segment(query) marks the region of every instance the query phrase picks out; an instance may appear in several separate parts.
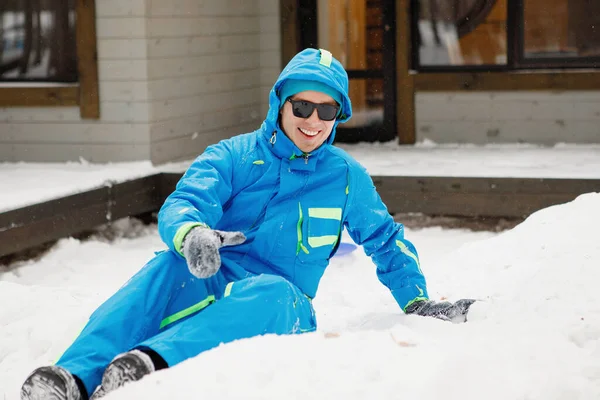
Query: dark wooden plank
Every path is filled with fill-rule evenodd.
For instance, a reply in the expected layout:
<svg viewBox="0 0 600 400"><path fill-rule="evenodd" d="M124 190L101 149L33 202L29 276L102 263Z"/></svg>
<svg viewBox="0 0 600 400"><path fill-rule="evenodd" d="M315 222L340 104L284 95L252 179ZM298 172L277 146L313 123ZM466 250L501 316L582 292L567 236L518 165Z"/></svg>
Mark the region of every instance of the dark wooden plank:
<svg viewBox="0 0 600 400"><path fill-rule="evenodd" d="M179 173L162 173L160 180L160 191L162 200L161 205L164 201L175 189L178 182L181 178L183 174Z"/></svg>
<svg viewBox="0 0 600 400"><path fill-rule="evenodd" d="M427 177L414 177L374 176L373 180L380 195L391 213L419 213L445 216L522 218L542 208L571 201L580 194L600 191L600 179L557 179L501 178ZM158 210L168 195L173 192L182 174L178 173L163 173L104 187L11 211L0 213L0 257L92 229L100 225L116 219Z"/></svg>
<svg viewBox="0 0 600 400"><path fill-rule="evenodd" d="M158 174L146 177L127 182L116 184L108 188L110 201L109 210L110 216L110 220L114 220L126 217L153 211L158 209L164 200L160 191L162 174Z"/></svg>
<svg viewBox="0 0 600 400"><path fill-rule="evenodd" d="M90 229L107 222L107 217L109 200L107 188L101 188L87 192L58 199L0 214L0 256L10 254Z"/></svg>
<svg viewBox="0 0 600 400"><path fill-rule="evenodd" d="M77 57L80 93L79 98L80 114L82 119L100 119L99 88L97 58L96 29L95 0L76 0L76 31Z"/></svg>
<svg viewBox="0 0 600 400"><path fill-rule="evenodd" d="M67 215L75 209L84 207L90 204L99 204L108 202L108 193L106 188L102 187L84 192L36 204L5 212L0 214L0 230L4 230L10 227L30 224L36 221L54 217L58 215Z"/></svg>
<svg viewBox="0 0 600 400"><path fill-rule="evenodd" d="M111 221L124 217L141 214L159 209L164 200L160 191L160 173L126 182L110 185L85 192L2 213L0 213L0 257L65 237L86 231Z"/></svg>
<svg viewBox="0 0 600 400"><path fill-rule="evenodd" d="M414 212L432 215L446 215L472 217L486 216L522 218L542 208L571 201L581 194L600 190L600 179L546 179L524 178L480 178L426 177L372 177L381 197L392 214Z"/></svg>
<svg viewBox="0 0 600 400"><path fill-rule="evenodd" d="M396 3L396 61L397 103L396 107L397 117L397 125L396 129L398 136L398 140L400 144L414 144L416 140L415 91L413 76L410 72L411 65L411 45L410 0L398 0Z"/></svg>
<svg viewBox="0 0 600 400"><path fill-rule="evenodd" d="M548 90L600 90L600 71L596 70L576 71L538 71L530 70L526 72L458 72L436 73L421 73L413 75L415 91L525 91Z"/></svg>
<svg viewBox="0 0 600 400"><path fill-rule="evenodd" d="M20 107L39 106L43 107L48 106L77 106L79 99L79 87L76 85L66 85L64 86L56 86L24 87L15 86L7 87L0 87L0 107Z"/></svg>

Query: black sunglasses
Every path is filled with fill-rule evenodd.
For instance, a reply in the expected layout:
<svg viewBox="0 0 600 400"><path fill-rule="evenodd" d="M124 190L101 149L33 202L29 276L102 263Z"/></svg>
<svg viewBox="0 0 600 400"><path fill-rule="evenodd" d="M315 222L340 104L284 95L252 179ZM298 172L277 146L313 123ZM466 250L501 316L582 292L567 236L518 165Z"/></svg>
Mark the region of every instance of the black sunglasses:
<svg viewBox="0 0 600 400"><path fill-rule="evenodd" d="M290 98L286 99L292 104L292 108L294 116L305 119L310 117L313 113L316 108L317 110L318 116L321 120L326 121L331 121L335 119L338 113L339 109L338 105L324 104L318 104L303 100L293 100Z"/></svg>

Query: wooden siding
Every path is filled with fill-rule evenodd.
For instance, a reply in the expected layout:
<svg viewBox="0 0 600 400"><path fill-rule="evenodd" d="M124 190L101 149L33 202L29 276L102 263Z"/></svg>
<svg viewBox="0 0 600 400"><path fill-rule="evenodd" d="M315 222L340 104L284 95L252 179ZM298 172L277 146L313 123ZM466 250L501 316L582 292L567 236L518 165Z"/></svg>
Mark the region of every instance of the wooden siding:
<svg viewBox="0 0 600 400"><path fill-rule="evenodd" d="M148 69L150 104L150 115L151 159L155 164L173 160L194 158L209 145L225 138L257 129L263 121L267 108L269 91L280 70L279 42L271 36L278 36L279 22L279 12L278 1L258 0L239 1L229 0L212 0L200 2L196 0L179 0L167 3L157 0L150 0L148 11Z"/></svg>
<svg viewBox="0 0 600 400"><path fill-rule="evenodd" d="M82 119L79 107L50 107L40 108L32 107L0 108L0 161L53 162L87 160L93 162L122 161L149 159L149 141L148 104L146 64L146 0L119 1L115 0L96 1L96 34L99 86L99 120ZM95 100L91 97L83 108L93 113Z"/></svg>

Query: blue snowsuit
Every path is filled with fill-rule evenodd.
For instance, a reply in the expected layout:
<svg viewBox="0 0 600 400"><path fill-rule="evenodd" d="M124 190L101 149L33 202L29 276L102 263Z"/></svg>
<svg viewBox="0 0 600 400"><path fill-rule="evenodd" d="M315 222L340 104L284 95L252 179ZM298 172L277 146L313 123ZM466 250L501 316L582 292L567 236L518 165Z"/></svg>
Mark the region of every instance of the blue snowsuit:
<svg viewBox="0 0 600 400"><path fill-rule="evenodd" d="M337 124L350 118L352 111L348 90L348 77L341 64L326 51L307 49L295 56L284 69L270 92L270 106L266 119L258 130L228 139L211 146L193 162L162 207L158 216L159 234L170 249L159 253L119 290L93 313L81 334L56 364L79 376L90 394L99 383L104 369L115 355L133 348L153 349L171 366L228 341L264 334L288 334L315 331L316 322L311 300L316 295L319 282L338 245L344 226L355 242L361 245L374 262L379 280L388 288L402 309L417 299L427 299L426 285L414 246L404 238L403 226L395 222L382 202L366 170L346 153L332 145ZM278 119L281 102L278 92L285 79L312 79L327 84L344 95L341 113L327 142L309 154L301 152L280 129ZM207 279L198 279L191 275L181 252L181 245L185 234L198 224L225 231L242 231L248 239L243 244L220 249L222 264L217 274Z"/></svg>

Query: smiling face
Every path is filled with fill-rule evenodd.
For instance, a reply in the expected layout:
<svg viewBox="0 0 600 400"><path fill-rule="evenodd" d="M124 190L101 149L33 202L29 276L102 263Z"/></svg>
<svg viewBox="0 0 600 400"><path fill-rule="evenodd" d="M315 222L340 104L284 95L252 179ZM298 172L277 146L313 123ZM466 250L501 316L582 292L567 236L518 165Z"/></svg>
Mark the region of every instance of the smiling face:
<svg viewBox="0 0 600 400"><path fill-rule="evenodd" d="M308 153L316 149L330 137L336 119L330 121L324 121L319 118L316 108L308 119L296 117L293 113L292 104L287 100L281 110L281 128L288 138L303 152ZM316 91L304 91L291 96L292 100L303 100L318 104L337 104L332 97L324 93Z"/></svg>

